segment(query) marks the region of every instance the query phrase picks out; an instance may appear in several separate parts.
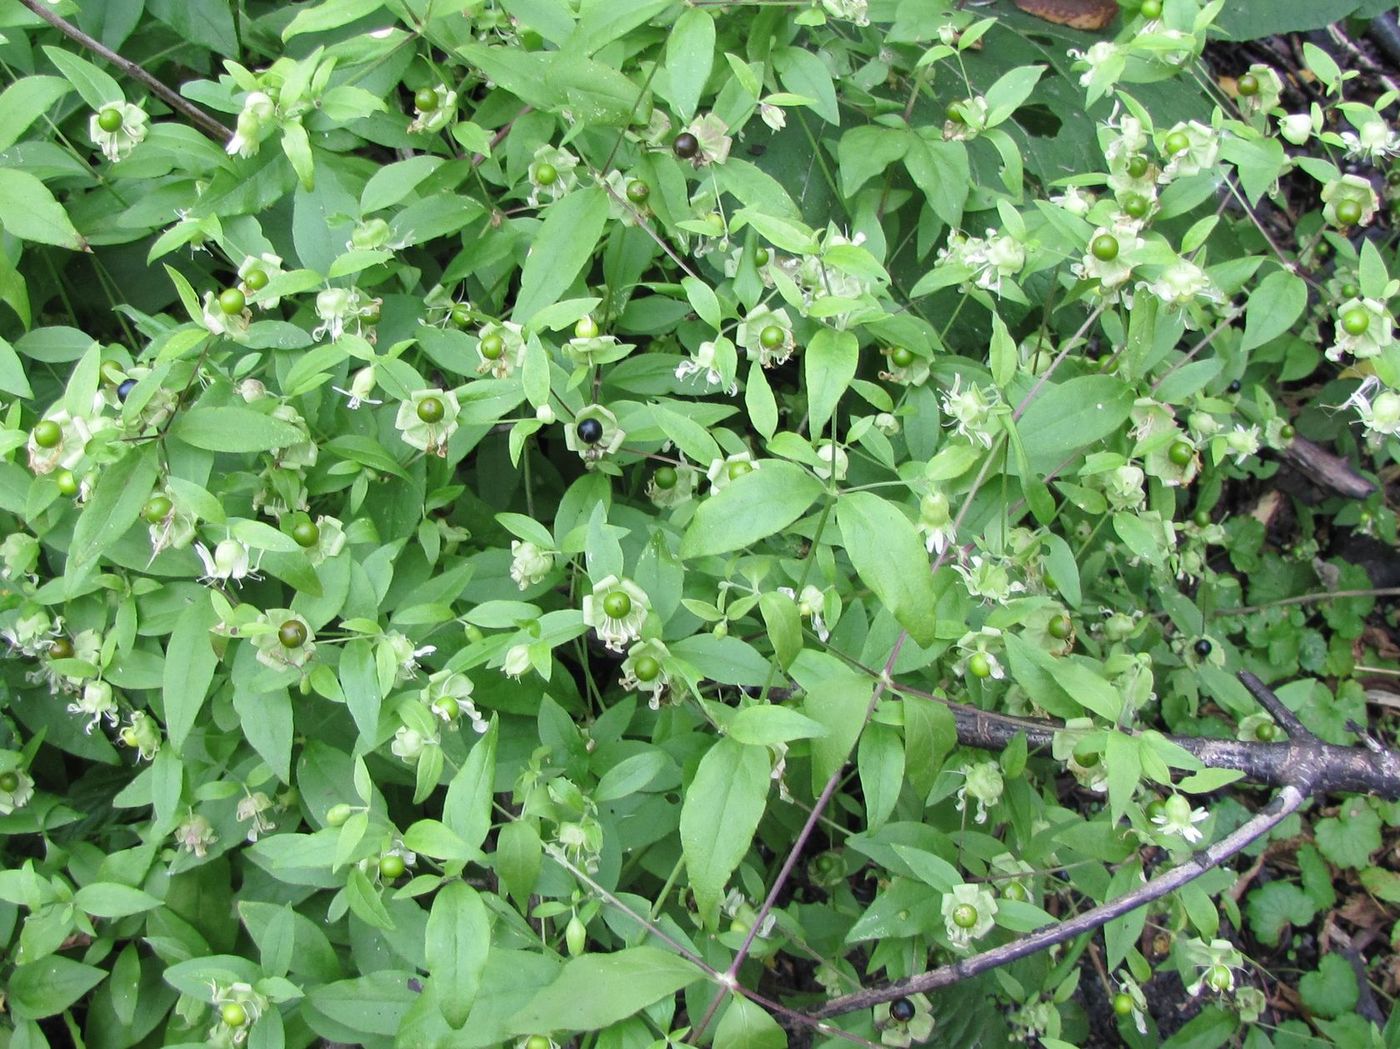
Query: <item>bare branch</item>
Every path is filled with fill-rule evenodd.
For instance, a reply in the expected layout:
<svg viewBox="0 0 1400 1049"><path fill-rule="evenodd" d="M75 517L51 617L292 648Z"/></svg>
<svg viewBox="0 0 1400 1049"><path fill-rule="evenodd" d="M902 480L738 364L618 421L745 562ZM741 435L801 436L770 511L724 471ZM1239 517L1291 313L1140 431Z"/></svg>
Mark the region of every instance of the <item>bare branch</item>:
<svg viewBox="0 0 1400 1049"><path fill-rule="evenodd" d="M52 11L40 0L20 0L24 7L129 76L139 81L174 110L185 116L196 128L221 145L226 145L232 135L228 128L158 80L138 64L123 57Z"/></svg>
<svg viewBox="0 0 1400 1049"><path fill-rule="evenodd" d="M1137 889L1065 921L1044 928L999 947L882 988L858 992L832 999L812 1015L826 1017L869 1007L914 993L925 992L951 985L1090 932L1181 887L1231 858L1269 831L1302 805L1308 796L1305 791L1289 784L1263 809L1234 832L1182 864L1150 880Z"/></svg>
<svg viewBox="0 0 1400 1049"><path fill-rule="evenodd" d="M1238 676L1246 688L1286 731L1291 738L1320 742L1314 734L1303 725L1292 711L1284 705L1277 695L1253 674L1247 671L1241 671Z"/></svg>

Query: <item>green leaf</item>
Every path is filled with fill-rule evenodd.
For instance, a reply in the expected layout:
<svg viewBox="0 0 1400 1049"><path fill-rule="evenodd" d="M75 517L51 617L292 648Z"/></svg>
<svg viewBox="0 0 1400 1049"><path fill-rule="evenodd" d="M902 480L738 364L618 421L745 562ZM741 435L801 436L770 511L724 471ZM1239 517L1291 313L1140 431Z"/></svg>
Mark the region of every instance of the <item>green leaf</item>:
<svg viewBox="0 0 1400 1049"><path fill-rule="evenodd" d="M24 240L67 248L71 250L86 250L86 243L73 226L66 212L41 180L26 172L0 167L0 225L11 235Z"/></svg>
<svg viewBox="0 0 1400 1049"><path fill-rule="evenodd" d="M1108 791L1111 818L1115 824L1122 820L1138 786L1141 775L1140 744L1136 739L1118 731L1108 733L1106 752L1103 757L1108 777Z"/></svg>
<svg viewBox="0 0 1400 1049"><path fill-rule="evenodd" d="M774 647L774 653L782 669L787 669L804 647L800 614L794 599L775 591L767 591L760 596L760 610L768 636Z"/></svg>
<svg viewBox="0 0 1400 1049"><path fill-rule="evenodd" d="M346 897L352 912L363 921L375 928L391 932L396 926L383 903L378 890L369 880L366 874L357 866L352 866L349 871L346 887Z"/></svg>
<svg viewBox="0 0 1400 1049"><path fill-rule="evenodd" d="M1032 468L1042 474L1057 466L1071 453L1087 447L1116 431L1129 416L1134 398L1132 389L1113 376L1091 375L1074 378L1060 384L1046 384L1016 424Z"/></svg>
<svg viewBox="0 0 1400 1049"><path fill-rule="evenodd" d="M715 27L713 17L703 9L692 7L684 11L669 28L666 47L664 68L669 86L668 90L662 92L672 103L681 122L688 122L694 114L712 67L715 49Z"/></svg>
<svg viewBox="0 0 1400 1049"><path fill-rule="evenodd" d="M624 759L604 772L591 796L596 803L612 801L631 796L643 790L650 784L671 764L664 753L659 750L647 750Z"/></svg>
<svg viewBox="0 0 1400 1049"><path fill-rule="evenodd" d="M822 327L813 336L803 354L804 372L808 395L809 427L813 435L822 433L854 376L859 360L859 343L854 333Z"/></svg>
<svg viewBox="0 0 1400 1049"><path fill-rule="evenodd" d="M837 155L843 195L850 199L871 178L882 173L892 164L904 158L915 136L907 131L869 125L852 128L843 134L838 144Z"/></svg>
<svg viewBox="0 0 1400 1049"><path fill-rule="evenodd" d="M125 96L116 80L100 68L68 49L45 45L42 50L58 70L73 86L90 109L97 111L115 102L125 102Z"/></svg>
<svg viewBox="0 0 1400 1049"><path fill-rule="evenodd" d="M445 885L435 897L427 922L424 948L430 964L431 984L440 1009L449 1026L458 1031L465 1025L476 1000L491 943L491 922L486 907L477 891L462 881L452 881Z"/></svg>
<svg viewBox="0 0 1400 1049"><path fill-rule="evenodd" d="M689 559L746 548L790 525L800 517L824 491L819 480L797 465L779 460L763 460L756 469L733 480L721 491L701 502L684 535L681 545L681 558Z"/></svg>
<svg viewBox="0 0 1400 1049"><path fill-rule="evenodd" d="M1380 818L1366 803L1363 798L1356 797L1347 800L1338 816L1319 820L1314 829L1315 840L1323 855L1336 866L1347 868L1362 868L1368 865L1369 857L1381 847Z"/></svg>
<svg viewBox="0 0 1400 1049"><path fill-rule="evenodd" d="M971 188L971 177L966 144L958 141L947 142L937 139L916 138L909 145L903 161L914 183L923 191L930 207L940 220L949 227L956 228L961 225L964 206ZM911 295L923 294L921 286L927 278L922 278L911 291Z"/></svg>
<svg viewBox="0 0 1400 1049"><path fill-rule="evenodd" d="M1246 909L1250 926L1261 941L1270 946L1277 946L1284 928L1290 925L1303 926L1311 922L1316 914L1315 906L1303 890L1293 883L1285 881L1275 881L1250 891Z"/></svg>
<svg viewBox="0 0 1400 1049"><path fill-rule="evenodd" d="M243 678L245 673L252 669L251 660L244 658L236 665L234 677L233 706L239 717L243 734L250 744L284 783L290 783L290 765L293 731L293 721L290 697L284 687L265 692L254 691Z"/></svg>
<svg viewBox="0 0 1400 1049"><path fill-rule="evenodd" d="M998 387L1004 389L1016 373L1019 357L1017 347L1005 323L997 313L992 315L993 328L990 346L990 363L993 380Z"/></svg>
<svg viewBox="0 0 1400 1049"><path fill-rule="evenodd" d="M1328 1018L1336 1018L1352 1011L1360 998L1355 970L1340 954L1332 953L1323 956L1319 961L1317 971L1302 975L1298 985L1298 992L1305 1006L1313 1013Z"/></svg>
<svg viewBox="0 0 1400 1049"><path fill-rule="evenodd" d="M137 521L141 509L149 497L158 475L158 465L155 445L146 445L138 450L130 451L123 457L100 472L93 493L75 527L66 574L70 582L76 579Z"/></svg>
<svg viewBox="0 0 1400 1049"><path fill-rule="evenodd" d="M873 834L888 820L897 802L903 785L905 772L905 754L903 746L894 728L878 722L871 722L861 735L857 753L857 766L867 813L866 829Z"/></svg>
<svg viewBox="0 0 1400 1049"><path fill-rule="evenodd" d="M377 739L379 716L382 699L379 685L373 648L369 641L356 637L345 644L339 666L339 678L349 711L359 731L361 740L372 745Z"/></svg>
<svg viewBox="0 0 1400 1049"><path fill-rule="evenodd" d="M511 1034L527 1035L540 1031L589 1031L607 1027L635 1014L703 977L702 973L689 962L657 947L641 946L606 954L589 954L567 961L556 980L541 990L510 1022Z"/></svg>
<svg viewBox="0 0 1400 1049"><path fill-rule="evenodd" d="M534 890L542 864L542 842L535 827L526 821L507 822L498 832L492 862L503 888L518 905L524 906Z"/></svg>
<svg viewBox="0 0 1400 1049"><path fill-rule="evenodd" d="M282 39L286 41L303 34L323 32L343 26L379 10L383 5L382 0L327 0L322 4L300 8L294 17L282 32Z"/></svg>
<svg viewBox="0 0 1400 1049"><path fill-rule="evenodd" d="M16 142L35 120L52 110L56 102L73 89L67 81L54 76L27 76L11 83L0 96L0 150L6 150Z"/></svg>
<svg viewBox="0 0 1400 1049"><path fill-rule="evenodd" d="M0 337L0 390L13 394L22 398L29 398L34 395L25 374L23 365L11 344Z"/></svg>
<svg viewBox="0 0 1400 1049"><path fill-rule="evenodd" d="M1010 70L1004 74L985 91L984 96L988 108L986 126L992 127L1005 121L1030 95L1046 70L1045 66L1022 66Z"/></svg>
<svg viewBox="0 0 1400 1049"><path fill-rule="evenodd" d="M497 721L493 718L487 732L476 742L466 760L449 785L443 805L443 821L471 847L478 850L490 828L492 791L495 776L498 729Z"/></svg>
<svg viewBox="0 0 1400 1049"><path fill-rule="evenodd" d="M787 1036L774 1018L762 1007L742 996L735 995L730 998L730 1002L715 1032L713 1044L714 1049L786 1049L788 1043Z"/></svg>
<svg viewBox="0 0 1400 1049"><path fill-rule="evenodd" d="M160 906L163 901L139 889L111 882L100 882L87 885L79 889L74 898L78 907L88 914L100 918L117 918L142 913Z"/></svg>
<svg viewBox="0 0 1400 1049"><path fill-rule="evenodd" d="M797 739L827 736L827 727L791 708L769 704L758 704L740 710L729 723L728 735L738 742L752 746L769 746L779 743L786 743Z"/></svg>
<svg viewBox="0 0 1400 1049"><path fill-rule="evenodd" d="M770 762L766 748L746 746L732 739L720 738L702 758L682 803L679 830L688 876L699 911L709 925L713 926L727 880L749 849L754 834L765 809L770 782Z"/></svg>
<svg viewBox="0 0 1400 1049"><path fill-rule="evenodd" d="M302 431L291 424L246 407L227 406L223 407L195 407L181 414L171 429L172 436L194 447L216 452L233 453L248 453L272 450L303 442L306 438Z"/></svg>
<svg viewBox="0 0 1400 1049"><path fill-rule="evenodd" d="M6 987L8 1009L19 1020L36 1020L56 1015L73 1005L107 976L107 971L57 955L51 955L39 961L18 966L10 973Z"/></svg>
<svg viewBox="0 0 1400 1049"><path fill-rule="evenodd" d="M811 100L809 106L828 123L836 125L840 124L840 112L830 71L820 57L811 50L797 47L786 47L775 50L770 54L773 65L784 88L788 91Z"/></svg>
<svg viewBox="0 0 1400 1049"><path fill-rule="evenodd" d="M751 364L745 387L745 407L756 431L766 439L771 439L778 425L778 410L776 400L759 361Z"/></svg>
<svg viewBox="0 0 1400 1049"><path fill-rule="evenodd" d="M202 708L218 662L208 631L217 623L217 617L211 604L201 592L199 600L193 600L177 619L168 644L162 674L162 694L164 702L166 729L171 743L177 750L182 747Z"/></svg>
<svg viewBox="0 0 1400 1049"><path fill-rule="evenodd" d="M609 212L609 198L601 188L591 187L575 190L548 208L538 233L533 237L529 253L521 272L520 290L511 314L516 321L526 321L563 295L589 262L606 224Z"/></svg>
<svg viewBox="0 0 1400 1049"><path fill-rule="evenodd" d="M809 686L803 709L807 716L826 728L826 733L811 744L813 794L820 793L828 780L844 766L862 729L874 686L866 677L842 672Z"/></svg>
<svg viewBox="0 0 1400 1049"><path fill-rule="evenodd" d="M862 581L869 586L914 640L924 648L933 644L937 637L935 612L939 597L925 547L909 519L893 504L871 492L847 492L837 500L836 513L844 547Z"/></svg>
<svg viewBox="0 0 1400 1049"><path fill-rule="evenodd" d="M1239 352L1245 352L1267 343L1288 331L1306 307L1308 294L1305 282L1294 273L1279 269L1265 277L1250 294L1246 310L1245 330Z"/></svg>

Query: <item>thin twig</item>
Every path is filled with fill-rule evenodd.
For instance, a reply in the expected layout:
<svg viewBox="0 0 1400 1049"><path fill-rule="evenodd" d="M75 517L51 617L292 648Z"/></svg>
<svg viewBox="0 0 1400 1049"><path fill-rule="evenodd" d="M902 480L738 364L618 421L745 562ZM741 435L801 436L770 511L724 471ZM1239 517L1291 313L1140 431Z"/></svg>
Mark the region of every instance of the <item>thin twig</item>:
<svg viewBox="0 0 1400 1049"><path fill-rule="evenodd" d="M1400 596L1400 587L1353 589L1322 592L1286 597L1258 605L1240 607L1217 610L1215 616L1232 616L1250 614L1281 606L1313 603L1339 599Z"/></svg>
<svg viewBox="0 0 1400 1049"><path fill-rule="evenodd" d="M1252 673L1243 670L1238 676L1246 688L1287 732L1289 736L1296 739L1317 741L1317 737L1307 729L1292 711L1284 705L1277 695Z"/></svg>
<svg viewBox="0 0 1400 1049"><path fill-rule="evenodd" d="M23 6L70 38L142 84L174 110L183 115L205 135L222 145L226 145L232 136L230 130L217 120L158 80L138 64L121 56L52 11L40 0L20 0Z"/></svg>
<svg viewBox="0 0 1400 1049"><path fill-rule="evenodd" d="M1286 785L1268 805L1230 835L1196 855L1191 860L1156 877L1131 892L1057 924L1051 925L1001 946L888 986L834 998L812 1015L826 1017L870 1007L902 997L949 986L1033 954L1099 928L1118 917L1138 909L1183 886L1220 865L1269 832L1304 803L1308 795L1306 786Z"/></svg>

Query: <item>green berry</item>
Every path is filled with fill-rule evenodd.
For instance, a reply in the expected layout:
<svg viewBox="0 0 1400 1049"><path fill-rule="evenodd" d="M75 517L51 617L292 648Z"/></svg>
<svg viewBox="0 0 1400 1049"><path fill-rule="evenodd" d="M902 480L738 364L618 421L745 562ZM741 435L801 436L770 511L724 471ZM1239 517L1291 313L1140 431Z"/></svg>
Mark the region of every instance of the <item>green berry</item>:
<svg viewBox="0 0 1400 1049"><path fill-rule="evenodd" d="M1133 1000L1127 993L1118 993L1113 997L1112 1006L1115 1014L1121 1017L1127 1017L1131 1015L1133 1011Z"/></svg>
<svg viewBox="0 0 1400 1049"><path fill-rule="evenodd" d="M247 1012L244 1006L236 1002L228 1002L222 1006L220 1015L224 1024L231 1028L239 1028L244 1026L248 1020Z"/></svg>
<svg viewBox="0 0 1400 1049"><path fill-rule="evenodd" d="M955 124L966 124L966 118L960 101L949 102L945 109L945 116L948 121Z"/></svg>
<svg viewBox="0 0 1400 1049"><path fill-rule="evenodd" d="M975 652L967 659L967 671L977 678L986 679L992 674L991 660L984 652Z"/></svg>
<svg viewBox="0 0 1400 1049"><path fill-rule="evenodd" d="M750 462L743 460L738 460L728 464L726 470L727 475L730 480L735 480L753 471L753 466Z"/></svg>
<svg viewBox="0 0 1400 1049"><path fill-rule="evenodd" d="M1190 148L1190 139L1184 131L1174 131L1167 136L1164 143L1164 149L1167 156L1175 156L1184 152Z"/></svg>
<svg viewBox="0 0 1400 1049"><path fill-rule="evenodd" d="M449 316L450 321L457 329L464 329L470 325L472 321L472 313L469 307L464 304L456 304L451 309Z"/></svg>
<svg viewBox="0 0 1400 1049"><path fill-rule="evenodd" d="M1258 77L1251 73L1245 73L1237 79L1237 90L1239 95L1243 97L1251 97L1257 95L1261 87Z"/></svg>
<svg viewBox="0 0 1400 1049"><path fill-rule="evenodd" d="M1211 516L1208 510L1202 509L1197 509L1193 515L1193 522L1197 528L1205 528L1209 526L1211 522Z"/></svg>
<svg viewBox="0 0 1400 1049"><path fill-rule="evenodd" d="M243 275L243 283L251 290L255 292L260 290L267 286L269 282L268 274L263 270L259 268L253 268Z"/></svg>
<svg viewBox="0 0 1400 1049"><path fill-rule="evenodd" d="M481 356L487 360L497 360L503 355L505 347L503 338L496 334L490 334L480 340L479 349Z"/></svg>
<svg viewBox="0 0 1400 1049"><path fill-rule="evenodd" d="M441 98L437 90L433 88L423 88L416 91L414 95L414 105L417 110L424 113L436 111L441 106Z"/></svg>
<svg viewBox="0 0 1400 1049"><path fill-rule="evenodd" d="M963 903L955 907L952 913L952 918L955 925L962 929L971 929L977 925L979 916L977 908L970 904Z"/></svg>
<svg viewBox="0 0 1400 1049"><path fill-rule="evenodd" d="M328 826L339 827L345 824L354 811L353 807L346 803L337 803L329 808L326 813L325 820Z"/></svg>
<svg viewBox="0 0 1400 1049"><path fill-rule="evenodd" d="M678 482L678 473L673 467L664 466L657 469L653 475L653 480L657 488L663 490L672 490Z"/></svg>
<svg viewBox="0 0 1400 1049"><path fill-rule="evenodd" d="M659 676L661 669L659 662L651 656L644 655L635 659L633 667L633 674L638 681L647 683L654 681Z"/></svg>
<svg viewBox="0 0 1400 1049"><path fill-rule="evenodd" d="M1271 742L1276 741L1279 737L1279 731L1277 726L1271 722L1264 722L1259 725L1256 730L1256 735L1259 740L1263 742Z"/></svg>
<svg viewBox="0 0 1400 1049"><path fill-rule="evenodd" d="M1147 175L1150 166L1147 158L1141 155L1135 155L1128 162L1126 168L1129 177L1135 179L1140 179Z"/></svg>
<svg viewBox="0 0 1400 1049"><path fill-rule="evenodd" d="M1335 211L1338 222L1343 226L1352 227L1361 221L1363 213L1362 205L1354 199L1346 199L1337 203Z"/></svg>
<svg viewBox="0 0 1400 1049"><path fill-rule="evenodd" d="M19 780L18 775L14 772L0 773L0 793L12 794L17 791L19 784Z"/></svg>
<svg viewBox="0 0 1400 1049"><path fill-rule="evenodd" d="M57 474L55 479L60 493L65 496L73 496L78 492L79 488L78 482L72 472L66 469L61 471Z"/></svg>
<svg viewBox="0 0 1400 1049"><path fill-rule="evenodd" d="M1122 210L1129 216L1136 219L1145 218L1149 212L1151 205L1149 200L1141 194L1132 193L1125 196L1121 203Z"/></svg>
<svg viewBox="0 0 1400 1049"><path fill-rule="evenodd" d="M378 865L381 877L391 881L403 875L406 869L404 858L396 853L386 853L381 856Z"/></svg>
<svg viewBox="0 0 1400 1049"><path fill-rule="evenodd" d="M74 648L70 639L66 637L58 637L49 644L47 653L49 658L53 660L69 659L74 657Z"/></svg>
<svg viewBox="0 0 1400 1049"><path fill-rule="evenodd" d="M1166 814L1166 806L1164 801L1159 798L1151 800L1145 808L1145 814L1149 820L1154 822L1160 818L1164 818Z"/></svg>
<svg viewBox="0 0 1400 1049"><path fill-rule="evenodd" d="M553 165L546 162L535 164L535 173L534 180L536 184L542 187L547 187L552 185L558 181L558 174L557 170Z"/></svg>
<svg viewBox="0 0 1400 1049"><path fill-rule="evenodd" d="M461 708L456 700L448 696L442 696L433 701L432 708L433 712L447 722L453 722L460 716Z"/></svg>
<svg viewBox="0 0 1400 1049"><path fill-rule="evenodd" d="M162 495L157 495L149 500L142 509L142 517L150 524L154 525L163 522L169 515L173 508L170 499Z"/></svg>
<svg viewBox="0 0 1400 1049"><path fill-rule="evenodd" d="M1054 638L1061 640L1067 639L1073 633L1073 623L1067 615L1062 614L1051 618L1047 626L1047 632Z"/></svg>
<svg viewBox="0 0 1400 1049"><path fill-rule="evenodd" d="M56 447L62 442L62 430L58 423L48 419L38 422L31 432L31 438L38 447L48 449Z"/></svg>
<svg viewBox="0 0 1400 1049"><path fill-rule="evenodd" d="M1184 440L1178 440L1173 443L1168 450L1168 458L1172 464L1183 467L1191 463L1195 455L1195 449L1190 443Z"/></svg>
<svg viewBox="0 0 1400 1049"><path fill-rule="evenodd" d="M1218 964L1211 967L1206 978L1207 984L1214 990L1222 993L1229 990L1233 984L1233 978L1229 967L1222 964Z"/></svg>
<svg viewBox="0 0 1400 1049"><path fill-rule="evenodd" d="M292 536L295 542L303 548L310 548L316 546L320 537L320 531L317 525L310 521L300 521L292 528Z"/></svg>
<svg viewBox="0 0 1400 1049"><path fill-rule="evenodd" d="M639 180L631 180L626 187L626 194L630 202L640 205L644 203L648 200L651 191L649 186L646 182Z"/></svg>
<svg viewBox="0 0 1400 1049"><path fill-rule="evenodd" d="M220 310L226 315L233 316L241 313L246 308L246 299L242 291L237 288L228 288L219 294L218 301Z"/></svg>
<svg viewBox="0 0 1400 1049"><path fill-rule="evenodd" d="M1360 294L1360 289L1355 283L1349 282L1341 285L1340 292L1342 298L1347 299L1357 298Z"/></svg>
<svg viewBox="0 0 1400 1049"><path fill-rule="evenodd" d="M915 355L909 348L902 346L898 346L891 349L889 354L891 362L898 368L907 368L915 361Z"/></svg>
<svg viewBox="0 0 1400 1049"><path fill-rule="evenodd" d="M440 398L433 396L428 396L419 401L416 408L417 417L423 422L430 424L438 422L444 417L445 407Z"/></svg>
<svg viewBox="0 0 1400 1049"><path fill-rule="evenodd" d="M1116 259L1119 253L1119 242L1113 235L1104 233L1097 236L1093 239L1090 246L1092 253L1098 260L1107 262Z"/></svg>
<svg viewBox="0 0 1400 1049"><path fill-rule="evenodd" d="M1161 0L1143 0L1140 8L1140 12L1145 19L1153 20L1160 17L1162 13L1162 7Z"/></svg>
<svg viewBox="0 0 1400 1049"><path fill-rule="evenodd" d="M1083 768L1087 769L1092 768L1100 762L1100 754L1097 749L1086 743L1082 743L1074 748L1073 755L1074 761Z"/></svg>
<svg viewBox="0 0 1400 1049"><path fill-rule="evenodd" d="M574 330L575 337L581 339L592 339L598 337L599 333L599 327L595 320L590 316L585 316L576 323Z"/></svg>
<svg viewBox="0 0 1400 1049"><path fill-rule="evenodd" d="M1366 333L1370 324L1369 312L1361 307L1356 307L1343 314L1341 320L1343 329L1347 334L1358 337Z"/></svg>
<svg viewBox="0 0 1400 1049"><path fill-rule="evenodd" d="M786 339L786 334L782 328L776 325L767 325L761 331L759 337L760 344L764 349L775 350L783 346Z"/></svg>
<svg viewBox="0 0 1400 1049"><path fill-rule="evenodd" d="M1002 895L1004 898L1020 902L1025 902L1029 899L1029 894L1025 887L1020 883L1016 881L1008 881L1002 890Z"/></svg>
<svg viewBox="0 0 1400 1049"><path fill-rule="evenodd" d="M541 1035L531 1035L526 1042L525 1049L552 1049L552 1043L548 1037Z"/></svg>
<svg viewBox="0 0 1400 1049"><path fill-rule="evenodd" d="M760 267L766 266L770 261L771 255L768 249L764 247L760 247L755 250L754 257L754 262L755 266Z"/></svg>
<svg viewBox="0 0 1400 1049"><path fill-rule="evenodd" d="M110 107L102 110L98 115L98 125L104 132L115 133L123 127L124 117L121 109L114 107Z"/></svg>
<svg viewBox="0 0 1400 1049"><path fill-rule="evenodd" d="M1295 428L1290 424L1284 424L1279 431L1280 438L1286 440L1292 440L1296 433Z"/></svg>
<svg viewBox="0 0 1400 1049"><path fill-rule="evenodd" d="M605 615L612 619L621 619L627 617L632 609L632 601L628 594L620 590L611 592L604 597L602 604Z"/></svg>
<svg viewBox="0 0 1400 1049"><path fill-rule="evenodd" d="M281 645L288 649L295 649L305 644L307 637L307 628L299 620L289 619L281 624L278 630L278 639Z"/></svg>

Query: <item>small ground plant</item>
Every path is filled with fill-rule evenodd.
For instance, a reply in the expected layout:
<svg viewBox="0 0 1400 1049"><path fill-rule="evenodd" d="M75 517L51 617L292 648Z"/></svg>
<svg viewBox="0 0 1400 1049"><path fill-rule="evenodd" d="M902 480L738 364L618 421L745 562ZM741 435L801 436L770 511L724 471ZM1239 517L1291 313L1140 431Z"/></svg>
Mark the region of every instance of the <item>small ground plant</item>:
<svg viewBox="0 0 1400 1049"><path fill-rule="evenodd" d="M10 0L0 18L0 638L0 1045L519 1048L874 1046L1393 1047L1400 768L1385 710L1396 705L1396 463L1400 456L1397 75L1360 35L1395 21L1376 0L953 3L948 0L310 0Z"/></svg>

